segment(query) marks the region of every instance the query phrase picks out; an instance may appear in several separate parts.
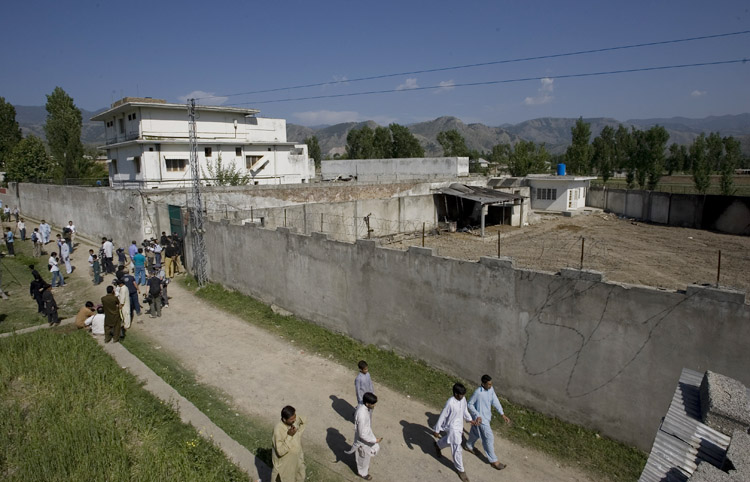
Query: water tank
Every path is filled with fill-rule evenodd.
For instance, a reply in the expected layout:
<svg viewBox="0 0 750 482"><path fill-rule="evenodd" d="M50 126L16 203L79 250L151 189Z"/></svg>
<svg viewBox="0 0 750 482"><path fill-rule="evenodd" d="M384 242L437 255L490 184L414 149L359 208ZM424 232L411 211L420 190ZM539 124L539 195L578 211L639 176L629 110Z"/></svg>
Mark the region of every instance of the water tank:
<svg viewBox="0 0 750 482"><path fill-rule="evenodd" d="M557 166L557 175L560 176L565 176L566 174L566 165L563 163L559 163Z"/></svg>

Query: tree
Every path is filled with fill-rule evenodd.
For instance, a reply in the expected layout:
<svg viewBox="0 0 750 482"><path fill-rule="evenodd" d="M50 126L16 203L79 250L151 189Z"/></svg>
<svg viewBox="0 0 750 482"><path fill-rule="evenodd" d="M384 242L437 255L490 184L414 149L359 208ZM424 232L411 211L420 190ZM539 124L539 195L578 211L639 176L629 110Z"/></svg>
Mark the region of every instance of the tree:
<svg viewBox="0 0 750 482"><path fill-rule="evenodd" d="M16 112L13 105L6 102L4 98L0 96L0 168L3 168L8 157L15 147L22 139L22 132L16 119Z"/></svg>
<svg viewBox="0 0 750 482"><path fill-rule="evenodd" d="M374 132L369 126L364 126L360 129L353 129L348 133L347 138L346 155L348 159L372 159L374 156Z"/></svg>
<svg viewBox="0 0 750 482"><path fill-rule="evenodd" d="M457 130L454 129L438 133L437 137L437 141L442 147L444 152L443 155L447 157L468 157L470 153L463 137Z"/></svg>
<svg viewBox="0 0 750 482"><path fill-rule="evenodd" d="M710 186L710 177L711 169L706 154L706 138L704 133L701 133L694 141L689 150L692 167L692 172L695 188L700 194L705 194Z"/></svg>
<svg viewBox="0 0 750 482"><path fill-rule="evenodd" d="M669 139L669 135L665 128L657 125L650 128L644 135L646 154L646 159L645 168L647 172L648 184L647 182L648 189L653 190L657 187L659 181L663 174L666 145Z"/></svg>
<svg viewBox="0 0 750 482"><path fill-rule="evenodd" d="M709 168L711 171L716 172L720 171L723 160L724 152L724 144L719 132L711 132L706 139L706 156Z"/></svg>
<svg viewBox="0 0 750 482"><path fill-rule="evenodd" d="M631 159L634 148L633 135L625 126L621 125L620 124L615 134L615 167L618 169L625 169L627 172L626 182L627 181L628 188L632 188L635 182L635 172Z"/></svg>
<svg viewBox="0 0 750 482"><path fill-rule="evenodd" d="M308 155L314 159L315 167L320 168L322 157L321 149L319 143L317 136L313 135L313 136L307 138L303 141L308 147Z"/></svg>
<svg viewBox="0 0 750 482"><path fill-rule="evenodd" d="M721 175L720 182L720 187L722 195L732 195L734 192L733 185L734 171L737 165L739 164L741 156L741 145L739 141L730 136L723 139L725 154L720 171Z"/></svg>
<svg viewBox="0 0 750 482"><path fill-rule="evenodd" d="M672 143L669 147L669 156L667 157L665 167L669 176L671 176L674 172L682 170L686 164L687 150L684 145L679 145L676 143Z"/></svg>
<svg viewBox="0 0 750 482"><path fill-rule="evenodd" d="M83 146L80 139L81 135L82 116L80 111L75 105L72 98L60 87L56 87L52 93L47 96L46 108L48 115L44 129L52 157L59 168L59 178L80 178L80 168L83 155Z"/></svg>
<svg viewBox="0 0 750 482"><path fill-rule="evenodd" d="M424 157L424 150L415 136L411 133L407 127L394 123L389 126L392 137L392 156L395 158L405 158Z"/></svg>
<svg viewBox="0 0 750 482"><path fill-rule="evenodd" d="M251 176L243 173L234 163L228 166L224 165L220 153L214 163L207 163L207 168L209 176L204 175L204 177L211 178L211 182L217 186L237 186L248 185L251 180Z"/></svg>
<svg viewBox="0 0 750 482"><path fill-rule="evenodd" d="M567 148L566 155L566 161L568 169L573 173L578 174L591 174L591 161L593 153L593 147L588 143L591 135L590 123L584 122L580 116L575 125L571 128L572 140L572 144Z"/></svg>
<svg viewBox="0 0 750 482"><path fill-rule="evenodd" d="M525 176L531 173L547 172L548 168L549 155L544 145L542 144L538 146L532 141L527 141L521 140L515 146L508 159L508 167L511 175L517 177Z"/></svg>
<svg viewBox="0 0 750 482"><path fill-rule="evenodd" d="M605 126L602 130L599 136L595 138L592 144L593 150L592 163L605 184L611 177L613 173L613 168L616 161L616 152L615 130L610 126Z"/></svg>
<svg viewBox="0 0 750 482"><path fill-rule="evenodd" d="M392 158L392 145L391 132L389 128L378 126L375 130L373 136L373 158L380 159Z"/></svg>
<svg viewBox="0 0 750 482"><path fill-rule="evenodd" d="M47 153L43 142L36 136L30 135L16 144L13 150L8 156L6 160L6 179L10 181L25 182L47 181L52 178L53 163Z"/></svg>

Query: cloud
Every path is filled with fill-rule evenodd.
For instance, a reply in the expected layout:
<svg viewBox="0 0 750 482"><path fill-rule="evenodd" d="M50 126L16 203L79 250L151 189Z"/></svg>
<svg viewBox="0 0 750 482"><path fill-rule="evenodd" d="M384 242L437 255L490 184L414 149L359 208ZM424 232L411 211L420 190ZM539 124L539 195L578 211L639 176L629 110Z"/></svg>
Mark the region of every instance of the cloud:
<svg viewBox="0 0 750 482"><path fill-rule="evenodd" d="M449 91L454 89L455 84L454 80L450 79L452 80L442 81L437 84L441 87L433 92L437 94L444 92Z"/></svg>
<svg viewBox="0 0 750 482"><path fill-rule="evenodd" d="M197 104L210 105L221 105L227 101L228 97L216 96L214 92L208 92L197 90L183 96L177 98L182 102L187 102L190 98L195 98Z"/></svg>
<svg viewBox="0 0 750 482"><path fill-rule="evenodd" d="M690 94L693 97L698 97L705 96L707 93L707 91L695 90Z"/></svg>
<svg viewBox="0 0 750 482"><path fill-rule="evenodd" d="M417 79L415 78L407 78L404 83L401 84L396 87L396 90L405 90L418 88Z"/></svg>
<svg viewBox="0 0 750 482"><path fill-rule="evenodd" d="M523 104L530 105L539 105L548 103L555 99L553 95L552 96L554 89L554 79L548 78L542 78L541 81L541 86L539 87L537 95L534 97L526 97Z"/></svg>
<svg viewBox="0 0 750 482"><path fill-rule="evenodd" d="M318 111L297 112L292 114L292 116L299 120L301 123L309 125L336 124L346 122L356 122L360 117L358 113L354 111L338 111L320 110Z"/></svg>

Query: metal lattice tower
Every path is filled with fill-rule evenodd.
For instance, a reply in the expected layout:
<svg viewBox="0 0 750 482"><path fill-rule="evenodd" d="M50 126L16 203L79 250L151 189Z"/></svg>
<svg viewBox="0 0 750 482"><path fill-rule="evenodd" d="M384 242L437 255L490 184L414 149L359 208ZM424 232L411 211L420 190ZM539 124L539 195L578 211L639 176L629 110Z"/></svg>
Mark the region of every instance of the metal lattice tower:
<svg viewBox="0 0 750 482"><path fill-rule="evenodd" d="M200 287L204 286L207 281L207 276L205 246L203 235L204 233L204 227L203 206L201 194L201 180L197 150L196 114L195 113L195 99L188 99L190 155L189 161L191 167L192 185L191 195L189 199L188 206L191 227L192 261L192 265L193 273Z"/></svg>

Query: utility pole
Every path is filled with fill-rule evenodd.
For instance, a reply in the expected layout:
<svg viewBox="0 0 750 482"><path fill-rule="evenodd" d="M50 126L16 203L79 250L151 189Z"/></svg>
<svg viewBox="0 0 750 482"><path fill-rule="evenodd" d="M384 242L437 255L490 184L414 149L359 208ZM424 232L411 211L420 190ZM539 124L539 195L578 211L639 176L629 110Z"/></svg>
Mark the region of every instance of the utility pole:
<svg viewBox="0 0 750 482"><path fill-rule="evenodd" d="M189 99L187 107L189 118L189 131L190 153L189 160L191 168L192 182L191 196L188 204L188 208L191 224L191 236L193 256L192 263L193 273L198 283L199 287L203 287L207 281L207 276L205 246L203 235L205 231L204 229L203 206L201 194L201 181L197 148L196 116L195 111L195 99Z"/></svg>

